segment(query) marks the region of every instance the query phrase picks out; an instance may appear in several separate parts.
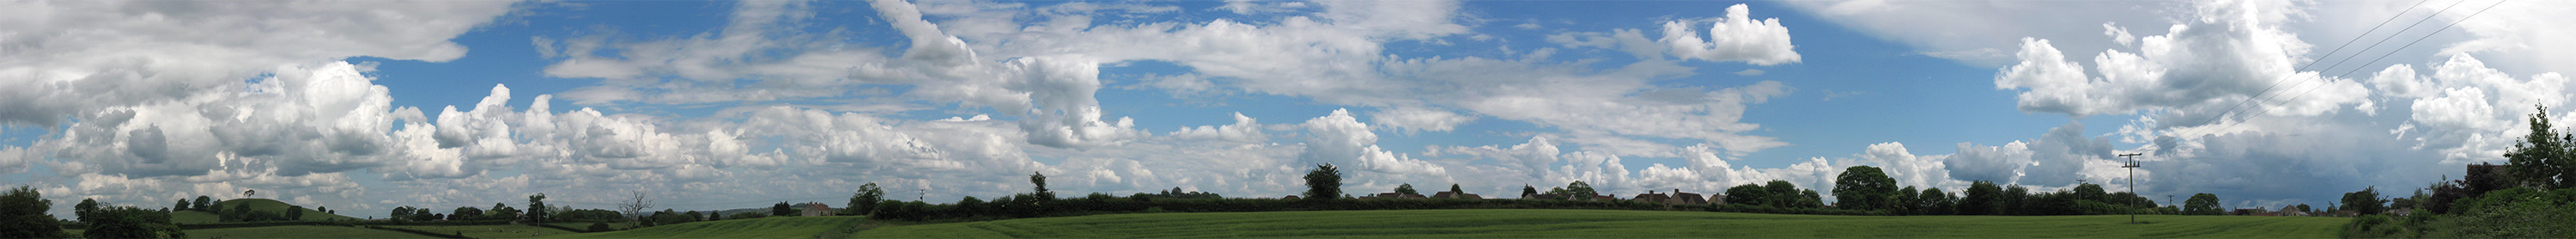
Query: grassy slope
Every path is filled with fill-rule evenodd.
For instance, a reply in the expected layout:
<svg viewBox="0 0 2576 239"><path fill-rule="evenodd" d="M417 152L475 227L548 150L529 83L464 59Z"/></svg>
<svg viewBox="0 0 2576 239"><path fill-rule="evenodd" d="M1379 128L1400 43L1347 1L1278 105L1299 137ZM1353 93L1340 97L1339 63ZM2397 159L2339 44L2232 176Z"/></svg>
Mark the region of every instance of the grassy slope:
<svg viewBox="0 0 2576 239"><path fill-rule="evenodd" d="M270 199L247 198L243 199L224 200L213 205L229 210L238 204L249 204L253 210L258 211L277 212L281 214L289 208L290 204ZM190 210L186 211L172 212L172 222L179 223L195 224L204 223L217 223L220 219L218 215L208 212ZM360 220L356 218L323 213L309 207L304 210L302 220L320 221L325 220Z"/></svg>
<svg viewBox="0 0 2576 239"><path fill-rule="evenodd" d="M547 236L551 238L809 238L819 233L861 222L865 218L856 216L836 216L834 217L773 217L753 219L711 221L664 225L623 231L596 233L566 234Z"/></svg>
<svg viewBox="0 0 2576 239"><path fill-rule="evenodd" d="M885 227L860 232L854 237L871 238L1039 237L1043 238L1156 237L1327 237L1592 238L1641 238L1708 237L1753 238L1792 237L1948 238L2123 237L2317 238L2332 237L2345 218L2197 216L2140 216L2138 220L2156 222L2143 225L2126 225L2127 216L1835 216L1608 210L1405 210L1397 211L1362 211L1124 214Z"/></svg>
<svg viewBox="0 0 2576 239"><path fill-rule="evenodd" d="M189 237L194 238L436 238L426 236L401 232L353 227L333 226L275 226L269 227L230 228L189 230L185 230Z"/></svg>
<svg viewBox="0 0 2576 239"><path fill-rule="evenodd" d="M476 225L474 226L386 226L384 227L409 229L437 233L449 233L460 232L467 237L480 238L529 238L563 234L571 234L577 232L535 226L513 225Z"/></svg>

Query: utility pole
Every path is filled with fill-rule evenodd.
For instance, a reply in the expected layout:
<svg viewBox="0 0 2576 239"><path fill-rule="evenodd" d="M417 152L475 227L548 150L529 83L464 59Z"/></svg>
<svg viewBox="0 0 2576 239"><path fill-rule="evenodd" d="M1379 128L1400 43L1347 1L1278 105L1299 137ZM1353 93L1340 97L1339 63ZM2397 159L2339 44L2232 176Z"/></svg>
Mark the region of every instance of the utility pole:
<svg viewBox="0 0 2576 239"><path fill-rule="evenodd" d="M2136 195L2134 177L2134 169L2140 167L2135 161L2133 157L2143 155L2138 153L2130 153L2118 155L2128 159L2128 163L2122 166L2127 171L2130 191L2134 195ZM2136 224L2134 209L2129 211L2131 222L2131 224ZM2168 195L2170 202L2171 195Z"/></svg>

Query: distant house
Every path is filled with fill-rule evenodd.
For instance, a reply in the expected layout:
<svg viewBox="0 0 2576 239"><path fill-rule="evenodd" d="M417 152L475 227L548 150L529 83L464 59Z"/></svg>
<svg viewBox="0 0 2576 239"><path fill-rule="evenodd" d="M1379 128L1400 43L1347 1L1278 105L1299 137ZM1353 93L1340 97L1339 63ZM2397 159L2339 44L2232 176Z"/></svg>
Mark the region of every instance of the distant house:
<svg viewBox="0 0 2576 239"><path fill-rule="evenodd" d="M1712 204L1727 204L1726 196L1722 194L1711 193L1706 200L1707 203Z"/></svg>
<svg viewBox="0 0 2576 239"><path fill-rule="evenodd" d="M1668 204L1696 205L1709 204L1710 201L1704 198L1699 194L1682 192L1677 189L1674 189L1674 193L1670 196L1671 198Z"/></svg>
<svg viewBox="0 0 2576 239"><path fill-rule="evenodd" d="M800 215L809 217L818 216L834 216L835 214L832 208L825 204L814 202L808 202L805 206Z"/></svg>
<svg viewBox="0 0 2576 239"><path fill-rule="evenodd" d="M1390 192L1386 193L1380 193L1362 197L1359 199L1424 199L1427 197L1416 194L1406 194Z"/></svg>
<svg viewBox="0 0 2576 239"><path fill-rule="evenodd" d="M2284 207L2277 211L2278 216L2309 216L2306 212L2298 210L2295 205L2285 205Z"/></svg>
<svg viewBox="0 0 2576 239"><path fill-rule="evenodd" d="M1649 192L1639 194L1628 201L1658 203L1664 203L1670 200L1669 196L1652 191L1647 191Z"/></svg>
<svg viewBox="0 0 2576 239"><path fill-rule="evenodd" d="M2388 214L2401 217L2411 217L2414 210L2410 208L2401 208L2397 209L2388 210Z"/></svg>
<svg viewBox="0 0 2576 239"><path fill-rule="evenodd" d="M1484 199L1480 196L1475 194L1469 194L1460 192L1445 191L1436 193L1436 194L1430 198L1456 199L1460 199L1479 200Z"/></svg>

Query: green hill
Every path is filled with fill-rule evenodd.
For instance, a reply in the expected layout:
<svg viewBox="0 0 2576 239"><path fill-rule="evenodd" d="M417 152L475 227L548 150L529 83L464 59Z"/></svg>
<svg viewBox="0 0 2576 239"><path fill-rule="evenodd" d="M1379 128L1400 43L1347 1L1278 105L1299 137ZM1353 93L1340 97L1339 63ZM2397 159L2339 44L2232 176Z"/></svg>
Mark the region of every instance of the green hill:
<svg viewBox="0 0 2576 239"><path fill-rule="evenodd" d="M385 239L404 238L438 238L429 236L393 231L341 226L273 226L263 227L228 228L185 230L189 237L194 238L365 238L374 239L381 238Z"/></svg>
<svg viewBox="0 0 2576 239"><path fill-rule="evenodd" d="M707 221L656 226L623 231L595 233L563 234L543 236L547 238L811 238L818 234L838 228L848 227L864 221L864 216L833 216L831 217L771 217L752 219Z"/></svg>
<svg viewBox="0 0 2576 239"><path fill-rule="evenodd" d="M1229 238L1252 237L1377 237L1400 238L1431 237L1474 238L1791 238L1838 237L1893 238L2132 238L2136 237L2243 238L2331 238L2347 218L2305 217L2199 216L2138 216L2150 224L2127 224L2128 216L1832 216L1658 211L1499 209L1495 210L1420 210L1122 214L882 227L856 233L855 238L988 238L1011 237L1061 238Z"/></svg>
<svg viewBox="0 0 2576 239"><path fill-rule="evenodd" d="M221 201L212 205L229 210L237 205L248 204L252 210L257 211L277 213L281 215L289 208L290 204L270 199L254 198L246 198ZM203 211L188 210L172 212L172 222L190 224L213 223L219 222L219 215ZM324 213L312 209L308 206L303 212L303 216L300 220L316 221L329 220L359 220L358 218Z"/></svg>

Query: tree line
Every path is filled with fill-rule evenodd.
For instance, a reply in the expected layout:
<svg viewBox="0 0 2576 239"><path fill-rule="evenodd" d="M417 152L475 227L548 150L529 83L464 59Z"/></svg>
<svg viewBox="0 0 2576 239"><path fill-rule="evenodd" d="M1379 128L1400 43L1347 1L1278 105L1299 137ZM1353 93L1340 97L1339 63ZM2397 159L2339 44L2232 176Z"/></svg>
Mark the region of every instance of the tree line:
<svg viewBox="0 0 2576 239"><path fill-rule="evenodd" d="M2576 238L2576 216L2576 136L2554 126L2545 106L2536 106L2537 111L2526 118L2528 133L2503 155L2508 164L2498 165L2484 163L2466 166L2460 179L2437 181L2406 196L2391 198L2381 197L2374 186L2343 195L2342 208L2358 210L2362 215L2347 223L2341 233L2345 237L2400 238ZM2401 216L2383 215L2383 209L2401 209L2413 213Z"/></svg>

